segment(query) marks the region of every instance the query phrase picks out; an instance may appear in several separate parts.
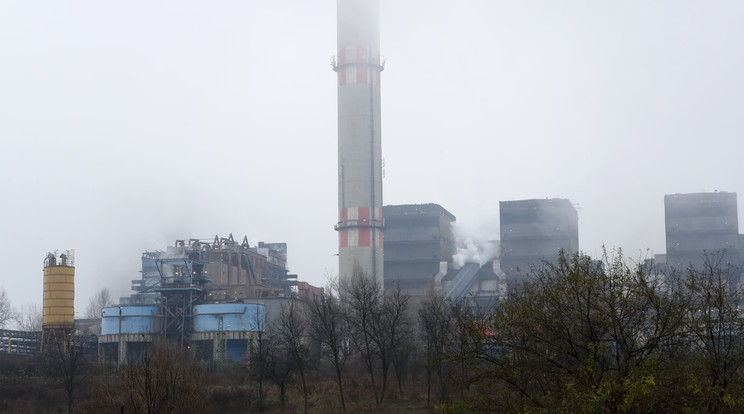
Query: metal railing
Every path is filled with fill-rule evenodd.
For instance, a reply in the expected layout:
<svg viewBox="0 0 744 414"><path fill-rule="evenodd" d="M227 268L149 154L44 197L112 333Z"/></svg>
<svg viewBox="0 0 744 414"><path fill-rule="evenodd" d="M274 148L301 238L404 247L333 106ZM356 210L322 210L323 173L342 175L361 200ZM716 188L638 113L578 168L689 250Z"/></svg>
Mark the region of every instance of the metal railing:
<svg viewBox="0 0 744 414"><path fill-rule="evenodd" d="M365 218L361 219L347 219L339 221L334 227L337 230L349 228L375 228L384 229L384 219L380 220L376 219L370 219Z"/></svg>

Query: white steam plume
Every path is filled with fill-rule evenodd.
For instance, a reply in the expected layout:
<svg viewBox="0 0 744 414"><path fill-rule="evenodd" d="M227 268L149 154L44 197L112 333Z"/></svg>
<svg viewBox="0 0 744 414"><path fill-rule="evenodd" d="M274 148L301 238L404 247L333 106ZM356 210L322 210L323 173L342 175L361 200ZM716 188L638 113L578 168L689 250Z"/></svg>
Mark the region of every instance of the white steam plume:
<svg viewBox="0 0 744 414"><path fill-rule="evenodd" d="M499 245L498 241L489 240L487 233L486 226L480 226L476 229L467 229L462 225L457 222L453 224L453 231L455 235L457 248L453 257L453 261L455 268L460 268L468 263L477 263L482 265L499 256ZM498 229L496 229L496 234L498 234Z"/></svg>

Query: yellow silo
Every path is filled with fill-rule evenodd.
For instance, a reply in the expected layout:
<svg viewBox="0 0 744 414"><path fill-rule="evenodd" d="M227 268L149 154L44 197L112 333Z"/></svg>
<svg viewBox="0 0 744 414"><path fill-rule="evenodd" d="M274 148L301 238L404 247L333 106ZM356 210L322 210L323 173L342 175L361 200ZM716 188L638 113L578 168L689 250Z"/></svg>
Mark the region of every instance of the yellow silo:
<svg viewBox="0 0 744 414"><path fill-rule="evenodd" d="M74 264L72 252L68 252L58 255L49 252L44 262L43 279L44 290L43 297L43 320L42 349L46 348L46 344L62 335L69 334L74 326Z"/></svg>

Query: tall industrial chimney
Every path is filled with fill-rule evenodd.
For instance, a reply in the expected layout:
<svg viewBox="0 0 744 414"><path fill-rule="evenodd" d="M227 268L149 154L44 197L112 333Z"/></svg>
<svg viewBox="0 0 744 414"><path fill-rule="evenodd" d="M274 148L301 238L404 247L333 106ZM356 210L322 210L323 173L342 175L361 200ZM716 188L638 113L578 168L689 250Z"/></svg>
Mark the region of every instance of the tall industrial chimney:
<svg viewBox="0 0 744 414"><path fill-rule="evenodd" d="M383 240L382 187L380 76L383 67L380 62L379 41L379 0L337 0L337 58L334 65L338 80L338 138L339 220L335 227L339 234L339 276L341 280L349 280L356 269L374 278L383 286Z"/></svg>

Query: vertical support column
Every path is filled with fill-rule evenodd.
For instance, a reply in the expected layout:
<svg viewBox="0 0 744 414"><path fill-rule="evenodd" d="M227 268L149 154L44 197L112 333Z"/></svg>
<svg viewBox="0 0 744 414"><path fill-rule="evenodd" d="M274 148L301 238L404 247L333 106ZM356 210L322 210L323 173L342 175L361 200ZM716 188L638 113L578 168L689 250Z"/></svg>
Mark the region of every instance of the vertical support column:
<svg viewBox="0 0 744 414"><path fill-rule="evenodd" d="M246 343L246 349L245 353L244 358L246 364L246 368L250 369L251 357L251 333L245 330L243 332L243 338L245 339Z"/></svg>
<svg viewBox="0 0 744 414"><path fill-rule="evenodd" d="M127 344L126 340L121 336L123 335L119 335L118 348L117 357L118 355L118 365L122 365L126 363L127 361Z"/></svg>
<svg viewBox="0 0 744 414"><path fill-rule="evenodd" d="M219 350L219 335L216 333L214 333L212 341L213 341L212 352L213 350L212 357L212 361L216 361L220 359Z"/></svg>

